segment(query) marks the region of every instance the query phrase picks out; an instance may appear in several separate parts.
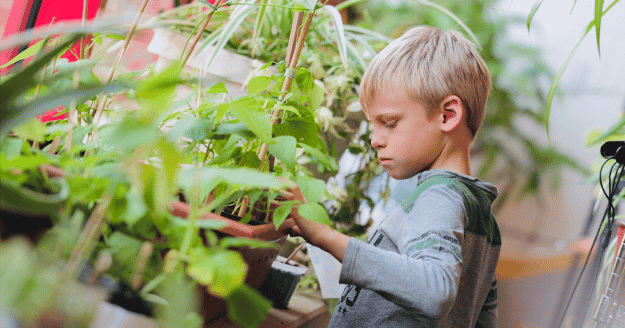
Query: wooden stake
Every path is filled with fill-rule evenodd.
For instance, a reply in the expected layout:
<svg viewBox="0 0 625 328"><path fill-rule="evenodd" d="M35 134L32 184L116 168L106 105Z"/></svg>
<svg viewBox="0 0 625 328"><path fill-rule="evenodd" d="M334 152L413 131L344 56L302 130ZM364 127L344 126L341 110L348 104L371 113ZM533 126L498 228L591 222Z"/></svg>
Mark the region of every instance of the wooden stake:
<svg viewBox="0 0 625 328"><path fill-rule="evenodd" d="M131 280L131 286L134 290L138 290L141 285L141 281L144 269L145 269L147 262L153 251L153 244L147 240L142 246L138 256L135 264L135 268Z"/></svg>
<svg viewBox="0 0 625 328"><path fill-rule="evenodd" d="M288 64L285 80L283 84L277 105L281 104L291 85L299 58L300 57L303 45L312 21L313 12L307 12L303 26L298 34L298 31L302 22L303 13L296 13L293 18L292 28L288 46L286 60ZM260 148L259 158L261 162L258 171L262 171L267 153L268 144L263 142ZM274 109L272 113L271 120L272 125L276 123L280 114L280 109ZM247 205L244 200L238 215L241 217L245 215L244 209Z"/></svg>
<svg viewBox="0 0 625 328"><path fill-rule="evenodd" d="M287 263L305 246L305 243L301 243L297 248L295 248L292 252L287 258L284 262L285 264L289 264Z"/></svg>
<svg viewBox="0 0 625 328"><path fill-rule="evenodd" d="M88 15L87 10L88 12L88 0L83 0L82 22L82 24L83 28L84 27L86 23ZM79 59L83 59L85 58L86 50L86 36L82 36L81 38Z"/></svg>
<svg viewBox="0 0 625 328"><path fill-rule="evenodd" d="M181 67L184 67L194 49L206 28L212 17L216 9L213 9L208 15L196 33L196 34L191 44L183 57L183 58L180 64ZM217 0L214 5L215 7L219 7L222 3L225 0Z"/></svg>
<svg viewBox="0 0 625 328"><path fill-rule="evenodd" d="M293 51L292 57L290 59L287 71L290 69L293 71L297 65L303 46L306 37L312 21L312 13L308 11L304 25L297 39L297 44ZM285 95L290 87L292 80L293 76L287 75L284 82L277 104L281 104ZM261 150L259 156L261 163L258 170L262 169L267 152L268 143L263 143L261 146ZM272 112L271 121L272 125L276 123L282 110L276 109ZM294 17L294 21L298 18Z"/></svg>

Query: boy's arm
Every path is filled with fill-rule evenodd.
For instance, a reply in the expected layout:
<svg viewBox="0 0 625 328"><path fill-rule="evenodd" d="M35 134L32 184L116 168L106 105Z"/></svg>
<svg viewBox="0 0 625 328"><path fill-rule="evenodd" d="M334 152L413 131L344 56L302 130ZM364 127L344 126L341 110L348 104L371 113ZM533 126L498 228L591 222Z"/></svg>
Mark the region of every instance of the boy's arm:
<svg viewBox="0 0 625 328"><path fill-rule="evenodd" d="M291 214L297 226L297 232L309 243L320 248L334 256L338 261L342 262L348 243L350 238L326 225L303 218L298 212L296 207L294 208ZM289 200L299 200L304 203L308 203L298 186L289 189L289 192L282 192Z"/></svg>
<svg viewBox="0 0 625 328"><path fill-rule="evenodd" d="M340 282L371 290L388 300L404 308L416 311L429 318L439 319L446 315L451 309L456 300L462 269L462 251L461 246L463 242L465 211L461 196L445 185L435 185L422 193L409 213L405 213L401 208L382 223L377 231L370 239L372 243L367 243L351 238L344 256ZM396 247L399 253L390 249Z"/></svg>

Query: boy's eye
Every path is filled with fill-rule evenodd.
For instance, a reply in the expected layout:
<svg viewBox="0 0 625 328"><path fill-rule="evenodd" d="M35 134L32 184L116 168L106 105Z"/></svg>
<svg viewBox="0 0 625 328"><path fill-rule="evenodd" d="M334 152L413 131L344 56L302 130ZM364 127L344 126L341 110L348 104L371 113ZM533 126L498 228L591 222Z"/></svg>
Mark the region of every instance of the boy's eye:
<svg viewBox="0 0 625 328"><path fill-rule="evenodd" d="M388 127L395 127L397 123L397 120L391 120L393 121L389 121L385 123L385 126Z"/></svg>

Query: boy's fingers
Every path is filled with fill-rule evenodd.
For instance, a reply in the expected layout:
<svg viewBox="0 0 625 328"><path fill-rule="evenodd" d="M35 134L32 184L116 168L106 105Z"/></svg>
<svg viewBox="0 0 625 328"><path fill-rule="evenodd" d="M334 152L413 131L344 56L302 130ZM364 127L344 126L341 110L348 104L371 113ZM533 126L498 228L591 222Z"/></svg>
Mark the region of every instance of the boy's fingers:
<svg viewBox="0 0 625 328"><path fill-rule="evenodd" d="M292 189L298 187L296 183L290 180L283 177L277 177L277 179L287 184L287 188Z"/></svg>
<svg viewBox="0 0 625 328"><path fill-rule="evenodd" d="M294 226L290 228L289 234L292 236L301 236L301 231L298 226Z"/></svg>
<svg viewBox="0 0 625 328"><path fill-rule="evenodd" d="M296 196L292 193L284 190L278 190L283 196L290 200L294 199L295 197Z"/></svg>

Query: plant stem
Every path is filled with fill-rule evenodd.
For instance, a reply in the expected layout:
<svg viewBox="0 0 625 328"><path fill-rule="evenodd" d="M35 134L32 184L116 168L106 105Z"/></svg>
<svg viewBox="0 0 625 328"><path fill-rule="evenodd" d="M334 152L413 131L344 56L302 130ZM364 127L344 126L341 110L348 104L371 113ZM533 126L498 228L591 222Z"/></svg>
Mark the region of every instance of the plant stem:
<svg viewBox="0 0 625 328"><path fill-rule="evenodd" d="M71 253L62 275L63 279L75 279L80 267L84 262L84 258L91 250L95 241L100 235L100 227L106 211L112 199L112 195L109 193L105 193L101 199L96 205L79 237L77 242Z"/></svg>
<svg viewBox="0 0 625 328"><path fill-rule="evenodd" d="M141 285L141 281L144 270L148 260L153 251L153 244L147 240L143 244L135 264L135 268L131 280L131 286L134 290L138 290Z"/></svg>
<svg viewBox="0 0 625 328"><path fill-rule="evenodd" d="M72 101L69 106L68 119L69 127L68 131L66 135L65 143L63 149L66 153L70 153L72 147L73 139L73 131L76 124L77 123L75 119L77 115L76 106L76 102ZM76 70L73 75L73 87L77 90L79 83L79 72Z"/></svg>
<svg viewBox="0 0 625 328"><path fill-rule="evenodd" d="M139 22L142 15L149 1L150 0L143 0L143 1L137 14L136 15L132 25L124 40L124 43L120 51L117 56L111 71L107 79L107 83L114 79L117 68L121 62L130 42Z"/></svg>
<svg viewBox="0 0 625 328"><path fill-rule="evenodd" d="M144 12L149 0L143 0L140 9L136 15L132 25L124 40L124 43L117 57L107 78L106 83L108 83L113 80L118 66L119 66L127 49L141 17L143 12ZM96 136L97 136L98 124L102 116L106 101L106 97L104 95L98 102L97 110L94 116L94 129L92 135L92 140L95 140Z"/></svg>
<svg viewBox="0 0 625 328"><path fill-rule="evenodd" d="M84 27L86 23L88 15L88 0L83 0L82 22L82 24L83 28ZM81 59L85 59L86 49L85 51L86 45L86 36L82 36L80 40L80 53L79 58Z"/></svg>
<svg viewBox="0 0 625 328"><path fill-rule="evenodd" d="M194 236L197 236L198 228L196 224L198 216L198 210L200 205L201 189L199 184L201 180L199 176L199 169L197 157L196 155L194 158L194 165L193 169L197 176L192 185L189 195L189 203L190 207L187 219L187 225L184 236L182 241L178 258L185 260Z"/></svg>
<svg viewBox="0 0 625 328"><path fill-rule="evenodd" d="M213 9L207 16L201 26L196 33L196 34L189 48L186 52L180 64L181 67L184 67L194 49L206 28L212 17L216 9ZM222 3L225 0L217 0L214 6L219 7Z"/></svg>

